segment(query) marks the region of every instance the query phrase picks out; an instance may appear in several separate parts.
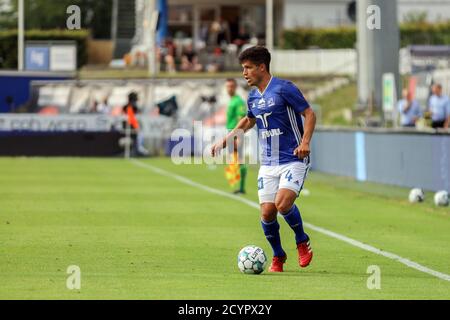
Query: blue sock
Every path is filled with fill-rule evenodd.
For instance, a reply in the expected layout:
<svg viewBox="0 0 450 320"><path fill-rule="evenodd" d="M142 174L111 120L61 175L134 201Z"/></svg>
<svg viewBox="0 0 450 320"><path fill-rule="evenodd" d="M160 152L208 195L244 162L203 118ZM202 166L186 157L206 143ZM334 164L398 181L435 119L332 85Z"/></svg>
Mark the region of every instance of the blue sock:
<svg viewBox="0 0 450 320"><path fill-rule="evenodd" d="M275 219L274 221L270 222L266 222L261 220L261 224L265 235L273 250L274 257L275 256L281 257L286 255L286 254L281 245L281 241L279 231L280 226L277 220Z"/></svg>
<svg viewBox="0 0 450 320"><path fill-rule="evenodd" d="M299 211L296 205L294 204L290 210L286 213L281 213L286 221L295 233L296 244L297 243L303 242L309 239L306 233L304 232L303 227L301 216Z"/></svg>

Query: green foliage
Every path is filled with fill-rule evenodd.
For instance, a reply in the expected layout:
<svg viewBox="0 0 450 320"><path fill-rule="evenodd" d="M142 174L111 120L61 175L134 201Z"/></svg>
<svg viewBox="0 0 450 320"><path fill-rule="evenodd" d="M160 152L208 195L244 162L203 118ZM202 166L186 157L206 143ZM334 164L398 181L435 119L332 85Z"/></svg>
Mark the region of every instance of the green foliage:
<svg viewBox="0 0 450 320"><path fill-rule="evenodd" d="M422 23L426 22L427 18L427 12L425 11L410 11L405 14L404 13L404 17L403 21L407 23Z"/></svg>
<svg viewBox="0 0 450 320"><path fill-rule="evenodd" d="M299 28L292 30L285 30L283 34L283 49L305 49L317 47L325 49L353 48L356 41L356 32L354 27L347 27L345 28L329 28L323 29L303 28Z"/></svg>
<svg viewBox="0 0 450 320"><path fill-rule="evenodd" d="M0 0L0 31L6 29L6 30L14 28L18 27L17 26L17 21L16 23L17 17L16 12L14 11L12 6L9 0Z"/></svg>
<svg viewBox="0 0 450 320"><path fill-rule="evenodd" d="M87 63L87 40L90 34L88 30L27 30L25 36L25 41L29 40L34 41L41 40L45 41L50 40L72 40L77 42L77 52L78 68ZM8 31L0 31L0 69L17 69L17 30L10 30Z"/></svg>
<svg viewBox="0 0 450 320"><path fill-rule="evenodd" d="M400 27L401 33L401 46L404 47L410 45L417 44L440 45L450 45L450 22L447 22L431 24L423 22L424 23L412 23L404 24Z"/></svg>
<svg viewBox="0 0 450 320"><path fill-rule="evenodd" d="M27 0L25 3L25 13L26 29L65 29L67 18L71 15L67 13L67 8L72 5L76 5L80 7L81 11L81 24L83 29L90 29L91 33L94 38L101 38L105 39L110 38L111 28L112 0L104 0L100 1L94 0L60 0L56 1L42 0ZM0 30L8 28L11 28L11 19L3 23L0 19ZM17 0L13 1L13 12L17 12ZM15 15L14 24L14 29L17 25L17 15Z"/></svg>
<svg viewBox="0 0 450 320"><path fill-rule="evenodd" d="M347 109L353 110L353 109L357 102L357 87L356 83L352 82L350 84L340 88L333 92L323 96L317 99L314 103L320 105L322 114L322 125L330 125L351 126L356 124L354 122L350 122L344 118L344 114Z"/></svg>
<svg viewBox="0 0 450 320"><path fill-rule="evenodd" d="M327 49L354 48L356 41L356 31L355 27L340 27L338 28L325 28L321 29L303 28L299 28L291 30L285 30L283 34L282 45L282 49L297 49L320 48ZM450 45L450 21L433 24L421 21L423 22L405 23L400 26L400 32L401 46L425 44L434 45Z"/></svg>

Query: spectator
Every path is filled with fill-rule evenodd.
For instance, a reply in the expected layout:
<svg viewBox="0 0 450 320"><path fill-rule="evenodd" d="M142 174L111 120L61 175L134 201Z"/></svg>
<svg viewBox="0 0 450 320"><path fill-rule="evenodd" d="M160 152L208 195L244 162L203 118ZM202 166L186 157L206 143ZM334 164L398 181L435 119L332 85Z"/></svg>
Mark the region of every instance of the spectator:
<svg viewBox="0 0 450 320"><path fill-rule="evenodd" d="M229 24L225 19L221 17L219 21L220 28L219 31L217 41L217 45L224 47L230 43L231 43L231 33Z"/></svg>
<svg viewBox="0 0 450 320"><path fill-rule="evenodd" d="M176 66L175 61L176 51L176 47L172 40L170 39L166 39L164 46L160 48L159 52L159 56L160 62L164 61L167 73L176 73Z"/></svg>
<svg viewBox="0 0 450 320"><path fill-rule="evenodd" d="M193 46L190 42L185 48L185 49L182 54L181 59L181 70L184 71L191 71L198 72L202 70L203 68L201 64L199 63L197 53L194 51Z"/></svg>
<svg viewBox="0 0 450 320"><path fill-rule="evenodd" d="M97 103L96 110L97 112L108 115L109 113L110 115L111 110L110 106L108 104L108 98L105 97L98 105Z"/></svg>
<svg viewBox="0 0 450 320"><path fill-rule="evenodd" d="M442 84L434 84L432 88L432 95L429 100L428 110L431 113L432 125L433 128L448 128L450 120L450 101L448 96L442 94Z"/></svg>
<svg viewBox="0 0 450 320"><path fill-rule="evenodd" d="M403 99L398 102L398 110L400 114L400 123L402 127L415 127L417 122L422 115L420 107L418 101L412 98L412 93L407 89L403 89L402 95Z"/></svg>
<svg viewBox="0 0 450 320"><path fill-rule="evenodd" d="M209 25L207 23L203 23L200 29L200 40L205 47L207 43L208 42L209 34Z"/></svg>
<svg viewBox="0 0 450 320"><path fill-rule="evenodd" d="M220 47L216 47L213 54L209 57L209 62L206 68L207 72L216 72L223 71L225 64L225 58L222 51Z"/></svg>
<svg viewBox="0 0 450 320"><path fill-rule="evenodd" d="M225 19L221 18L219 20L215 20L215 21L211 23L209 33L208 40L208 44L210 47L221 46L225 46L231 42L231 35L230 28L228 23Z"/></svg>
<svg viewBox="0 0 450 320"><path fill-rule="evenodd" d="M237 47L238 48L238 52L240 52L243 46L243 45L247 44L250 40L250 36L245 27L243 26L242 25L239 29L239 32L236 38L233 42Z"/></svg>

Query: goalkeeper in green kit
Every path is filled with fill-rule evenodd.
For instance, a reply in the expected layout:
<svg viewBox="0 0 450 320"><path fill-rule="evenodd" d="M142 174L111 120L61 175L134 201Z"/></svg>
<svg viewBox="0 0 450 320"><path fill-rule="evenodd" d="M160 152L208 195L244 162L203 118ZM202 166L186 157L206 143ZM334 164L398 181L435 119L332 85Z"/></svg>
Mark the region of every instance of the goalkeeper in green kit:
<svg viewBox="0 0 450 320"><path fill-rule="evenodd" d="M230 97L230 100L227 111L227 118L226 127L228 131L233 130L241 119L247 115L247 106L245 101L240 96L236 94L237 84L236 79L226 79L226 90ZM234 185L239 180L239 189L233 192L236 194L245 194L245 183L247 172L247 167L245 164L243 153L241 149L243 142L236 137L233 148L233 162L227 170L227 175L230 185ZM229 178L230 171L234 171L233 168L237 166L236 160L239 164L239 173L235 175L233 173Z"/></svg>

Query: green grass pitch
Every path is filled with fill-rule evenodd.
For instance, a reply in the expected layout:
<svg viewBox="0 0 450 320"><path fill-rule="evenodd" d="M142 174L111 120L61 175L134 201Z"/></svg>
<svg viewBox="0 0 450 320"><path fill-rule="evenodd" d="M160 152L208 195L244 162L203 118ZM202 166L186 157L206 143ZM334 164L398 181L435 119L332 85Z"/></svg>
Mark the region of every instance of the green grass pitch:
<svg viewBox="0 0 450 320"><path fill-rule="evenodd" d="M413 269L385 257L366 251L307 228L315 255L311 265L304 270L298 267L293 233L284 221L280 221L282 241L288 256L285 274L244 275L238 271L236 259L240 249L249 243L261 246L270 258L272 252L261 230L258 210L238 201L202 190L121 159L33 158L0 158L0 299L450 299L450 282ZM407 200L407 189L355 181L312 172L304 185L312 193L307 197L301 196L297 201L305 221L398 255L445 274L450 274L450 208L434 208L430 192L425 203L411 205ZM173 165L170 159L156 158L144 162L210 187L230 192L225 180L222 166L214 170L202 165ZM70 290L66 287L67 267L75 264L81 269L81 290ZM381 289L367 289L367 267L377 265L381 271ZM246 199L256 202L256 166L249 170Z"/></svg>

